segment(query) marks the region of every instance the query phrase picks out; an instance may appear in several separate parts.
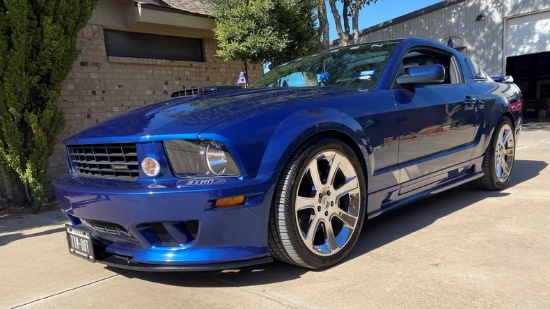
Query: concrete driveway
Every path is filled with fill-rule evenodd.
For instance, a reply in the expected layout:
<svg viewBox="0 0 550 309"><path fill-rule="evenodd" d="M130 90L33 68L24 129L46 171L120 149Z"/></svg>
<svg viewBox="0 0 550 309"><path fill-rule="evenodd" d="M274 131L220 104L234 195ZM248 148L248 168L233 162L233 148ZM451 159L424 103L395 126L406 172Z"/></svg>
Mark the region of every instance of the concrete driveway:
<svg viewBox="0 0 550 309"><path fill-rule="evenodd" d="M460 187L414 204L368 222L354 251L343 263L325 271L310 271L276 262L255 267L217 272L183 273L143 273L105 268L102 264L93 264L68 254L64 232L65 218L57 211L14 219L0 220L0 308L67 308L71 307L120 308L176 307L181 308L361 308L474 307L497 308L550 308L550 145L550 124L532 123L525 125L517 149L517 158L511 187L501 192L486 192Z"/></svg>

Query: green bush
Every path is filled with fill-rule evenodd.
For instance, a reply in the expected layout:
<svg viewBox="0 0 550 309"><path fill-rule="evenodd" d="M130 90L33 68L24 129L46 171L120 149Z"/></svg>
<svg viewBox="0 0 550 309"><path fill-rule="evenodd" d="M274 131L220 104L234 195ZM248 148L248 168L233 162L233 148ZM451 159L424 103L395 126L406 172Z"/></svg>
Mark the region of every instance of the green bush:
<svg viewBox="0 0 550 309"><path fill-rule="evenodd" d="M28 205L32 205L32 210L36 212L40 209L45 197L44 187L47 181L47 162L52 153L58 135L64 126L64 117L58 106L61 84L71 69L78 52L76 45L77 34L90 18L97 0L2 0L0 4L0 67L0 163L14 184L14 188Z"/></svg>

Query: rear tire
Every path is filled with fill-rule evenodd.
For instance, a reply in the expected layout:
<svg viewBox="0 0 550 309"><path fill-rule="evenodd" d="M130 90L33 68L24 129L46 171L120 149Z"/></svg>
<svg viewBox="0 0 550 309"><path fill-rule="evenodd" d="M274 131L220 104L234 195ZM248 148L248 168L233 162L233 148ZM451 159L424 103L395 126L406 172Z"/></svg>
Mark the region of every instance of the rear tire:
<svg viewBox="0 0 550 309"><path fill-rule="evenodd" d="M334 265L347 256L357 241L365 218L366 206L366 183L362 167L352 149L341 140L325 137L312 140L295 152L283 170L275 190L269 221L269 244L272 256L281 261L312 269L320 269Z"/></svg>
<svg viewBox="0 0 550 309"><path fill-rule="evenodd" d="M503 116L500 120L493 134L491 141L484 154L482 166L484 176L472 182L473 186L480 189L491 190L500 190L506 187L510 179L511 174L515 159L515 133L512 122L509 118Z"/></svg>

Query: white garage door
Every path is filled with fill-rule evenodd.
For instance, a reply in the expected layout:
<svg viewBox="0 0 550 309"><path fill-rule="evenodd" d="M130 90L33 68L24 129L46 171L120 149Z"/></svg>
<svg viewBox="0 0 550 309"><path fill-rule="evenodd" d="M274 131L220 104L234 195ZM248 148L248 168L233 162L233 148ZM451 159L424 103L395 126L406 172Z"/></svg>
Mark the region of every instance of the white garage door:
<svg viewBox="0 0 550 309"><path fill-rule="evenodd" d="M541 52L550 51L550 11L515 18L507 19L507 26L506 55L507 57Z"/></svg>

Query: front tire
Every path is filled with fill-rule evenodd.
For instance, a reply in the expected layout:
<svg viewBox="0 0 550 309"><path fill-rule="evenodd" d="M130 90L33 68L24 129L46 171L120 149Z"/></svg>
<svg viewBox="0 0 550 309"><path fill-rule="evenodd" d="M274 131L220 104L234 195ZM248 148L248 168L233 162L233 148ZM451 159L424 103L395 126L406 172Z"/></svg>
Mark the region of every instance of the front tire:
<svg viewBox="0 0 550 309"><path fill-rule="evenodd" d="M362 167L352 149L341 140L326 137L312 140L298 150L291 158L283 170L276 188L269 221L269 245L273 256L279 260L307 268L320 269L334 265L347 256L358 239L365 218L366 206L366 183Z"/></svg>
<svg viewBox="0 0 550 309"><path fill-rule="evenodd" d="M474 187L487 190L500 190L506 187L509 181L514 163L515 159L515 147L516 141L512 121L506 117L502 117L494 131L490 144L485 151L482 165L484 176L478 179L473 182Z"/></svg>

